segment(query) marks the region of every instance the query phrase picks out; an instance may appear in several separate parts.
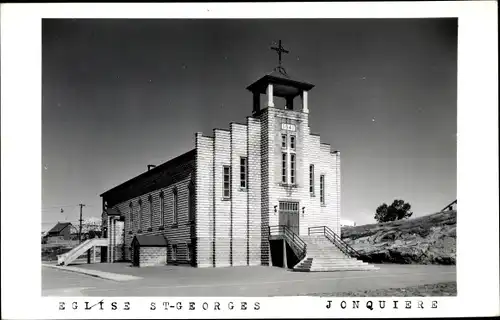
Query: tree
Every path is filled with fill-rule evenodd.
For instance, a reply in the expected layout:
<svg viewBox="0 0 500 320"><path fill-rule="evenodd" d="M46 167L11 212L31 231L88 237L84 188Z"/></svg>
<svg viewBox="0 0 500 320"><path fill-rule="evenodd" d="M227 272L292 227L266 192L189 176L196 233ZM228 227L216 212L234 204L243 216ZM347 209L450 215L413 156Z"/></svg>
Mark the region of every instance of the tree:
<svg viewBox="0 0 500 320"><path fill-rule="evenodd" d="M410 203L406 203L402 200L395 200L389 207L385 202L376 209L375 220L380 223L385 222L398 220L408 218L414 213L410 211L411 207Z"/></svg>
<svg viewBox="0 0 500 320"><path fill-rule="evenodd" d="M82 238L83 240L102 237L102 221L100 218L94 217L90 217L85 219L84 219L82 223ZM76 233L78 233L78 228L75 227Z"/></svg>

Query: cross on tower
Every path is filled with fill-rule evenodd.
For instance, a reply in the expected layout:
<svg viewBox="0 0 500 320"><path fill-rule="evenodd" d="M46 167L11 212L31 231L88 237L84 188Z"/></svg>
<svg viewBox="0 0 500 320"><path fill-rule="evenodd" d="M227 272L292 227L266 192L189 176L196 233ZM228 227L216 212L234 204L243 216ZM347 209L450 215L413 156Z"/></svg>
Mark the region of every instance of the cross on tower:
<svg viewBox="0 0 500 320"><path fill-rule="evenodd" d="M284 49L283 45L282 47L282 42L280 39L279 42L278 47L271 47L271 49L276 51L278 54L279 59L279 63L278 67L280 68L281 67L282 57L282 53L289 53L289 51Z"/></svg>

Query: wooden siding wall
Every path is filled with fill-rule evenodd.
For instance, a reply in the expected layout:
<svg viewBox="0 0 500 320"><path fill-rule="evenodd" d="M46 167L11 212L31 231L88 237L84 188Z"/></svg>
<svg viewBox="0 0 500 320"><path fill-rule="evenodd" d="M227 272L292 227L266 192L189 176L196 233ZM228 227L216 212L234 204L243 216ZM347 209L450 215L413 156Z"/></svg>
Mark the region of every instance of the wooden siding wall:
<svg viewBox="0 0 500 320"><path fill-rule="evenodd" d="M187 263L188 247L191 243L191 226L193 222L189 221L189 184L194 182L195 159L179 165L184 174L185 178L173 184L127 200L120 203L114 206L121 214L125 216L124 226L125 230L125 260L131 260L131 252L130 248L132 240L136 234L149 235L165 235L168 241L168 263L172 262L171 260L171 250L172 244L177 244L177 263ZM173 224L173 207L174 189L177 190L178 204L178 219L177 224ZM139 230L139 199L142 203L141 227ZM164 201L164 220L161 221L161 201ZM149 200L150 196L152 201L152 214L150 214L149 207ZM163 199L159 196L163 191ZM196 217L196 210L192 216Z"/></svg>

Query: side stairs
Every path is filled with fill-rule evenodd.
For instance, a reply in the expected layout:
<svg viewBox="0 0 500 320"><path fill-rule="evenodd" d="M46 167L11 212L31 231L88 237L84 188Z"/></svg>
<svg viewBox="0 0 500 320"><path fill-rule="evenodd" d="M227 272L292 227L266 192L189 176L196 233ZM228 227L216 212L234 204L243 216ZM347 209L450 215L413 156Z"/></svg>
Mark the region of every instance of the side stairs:
<svg viewBox="0 0 500 320"><path fill-rule="evenodd" d="M300 261L293 269L295 271L307 272L312 271L362 271L377 270L380 268L357 259L344 252L329 239L324 235L310 235L301 237L307 245L307 252L305 258Z"/></svg>
<svg viewBox="0 0 500 320"><path fill-rule="evenodd" d="M75 260L80 256L93 247L102 246L108 246L108 238L93 238L95 239L90 239L83 242L71 250L61 255L58 255L58 265L68 265Z"/></svg>

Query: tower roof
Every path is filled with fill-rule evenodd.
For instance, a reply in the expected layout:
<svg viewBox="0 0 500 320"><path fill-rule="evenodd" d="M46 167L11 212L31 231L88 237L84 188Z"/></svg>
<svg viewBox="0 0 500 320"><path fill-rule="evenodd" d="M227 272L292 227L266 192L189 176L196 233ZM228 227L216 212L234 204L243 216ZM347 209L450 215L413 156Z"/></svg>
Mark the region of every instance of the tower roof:
<svg viewBox="0 0 500 320"><path fill-rule="evenodd" d="M308 91L312 89L315 85L309 83L300 81L294 80L285 74L276 70L262 77L247 87L249 91L258 93L265 94L268 84L273 84L273 95L280 97L294 97L300 95L302 91Z"/></svg>

